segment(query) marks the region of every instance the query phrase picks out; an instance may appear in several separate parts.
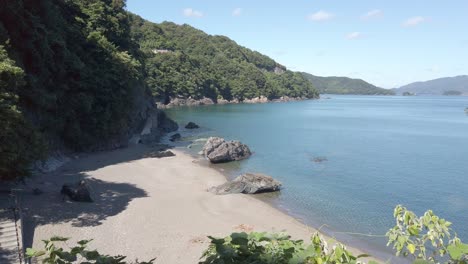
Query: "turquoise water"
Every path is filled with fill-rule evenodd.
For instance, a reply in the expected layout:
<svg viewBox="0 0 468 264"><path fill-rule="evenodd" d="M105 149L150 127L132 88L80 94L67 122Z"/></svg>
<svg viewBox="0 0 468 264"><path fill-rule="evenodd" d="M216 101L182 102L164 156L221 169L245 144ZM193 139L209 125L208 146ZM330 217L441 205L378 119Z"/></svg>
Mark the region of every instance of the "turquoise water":
<svg viewBox="0 0 468 264"><path fill-rule="evenodd" d="M346 234L342 232L382 235L395 224L391 214L395 205L402 204L419 214L429 209L453 222L453 228L463 240L468 241L468 116L463 112L468 105L468 97L395 97L361 96L331 96L330 100L318 100L283 103L223 105L168 110L168 114L182 124L192 120L203 127L192 136L203 137L215 135L231 139L237 139L249 145L255 154L249 159L229 165L234 174L248 171L266 173L283 182L284 188L279 194L263 197L290 214L315 227L325 225L323 231L346 242L361 243L374 252L391 252L385 245L385 238ZM325 158L323 162L314 162L314 158ZM194 132L182 131L186 135Z"/></svg>

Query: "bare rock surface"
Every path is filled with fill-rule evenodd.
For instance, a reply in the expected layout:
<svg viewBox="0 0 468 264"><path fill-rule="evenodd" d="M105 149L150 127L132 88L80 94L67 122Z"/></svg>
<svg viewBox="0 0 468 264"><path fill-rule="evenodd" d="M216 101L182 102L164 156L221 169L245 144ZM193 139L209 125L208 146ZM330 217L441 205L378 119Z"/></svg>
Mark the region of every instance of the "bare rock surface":
<svg viewBox="0 0 468 264"><path fill-rule="evenodd" d="M212 163L220 163L239 160L245 159L251 156L251 152L248 146L244 144L239 141L226 141L225 139L217 137L210 137L206 143L203 149L203 153L206 158Z"/></svg>
<svg viewBox="0 0 468 264"><path fill-rule="evenodd" d="M235 179L233 181L227 182L221 185L210 188L208 191L220 195L238 193L250 194L254 194L258 193L280 191L282 184L278 181L267 175L261 174L250 173L246 173L239 176Z"/></svg>

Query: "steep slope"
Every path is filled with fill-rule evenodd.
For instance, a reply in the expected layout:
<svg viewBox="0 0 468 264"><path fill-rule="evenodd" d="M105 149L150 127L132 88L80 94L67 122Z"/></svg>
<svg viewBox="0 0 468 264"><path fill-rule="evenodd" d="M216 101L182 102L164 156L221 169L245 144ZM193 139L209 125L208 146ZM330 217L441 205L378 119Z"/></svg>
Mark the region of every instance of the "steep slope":
<svg viewBox="0 0 468 264"><path fill-rule="evenodd" d="M0 119L2 126L0 133L0 179L11 179L25 174L31 162L41 157L45 149L65 148L75 150L90 150L120 146L153 108L150 95L143 80L144 70L138 47L130 38L128 16L124 9L125 1L97 0L93 1L79 0L72 1L50 0L32 1L26 0L2 1L0 11Z"/></svg>
<svg viewBox="0 0 468 264"><path fill-rule="evenodd" d="M237 99L242 100L262 96L274 99L282 96L314 98L318 97L318 91L299 73L290 71L270 58L257 52L241 46L225 36L211 36L186 24L180 25L169 22L158 24L147 21L136 15L131 15L132 37L139 45L146 58L145 63L147 71L146 81L154 96L160 101L167 103L173 98L179 97L184 98L191 97L197 99L208 97L215 101L219 99Z"/></svg>
<svg viewBox="0 0 468 264"><path fill-rule="evenodd" d="M468 95L468 75L461 75L461 76L441 78L423 82L417 82L406 85L401 87L393 90L398 94L402 94L406 92L413 93L417 95Z"/></svg>
<svg viewBox="0 0 468 264"><path fill-rule="evenodd" d="M325 77L315 76L311 74L303 72L303 76L307 79L318 89L320 93L327 94L346 94L369 95L392 95L395 93L391 90L385 89L377 87L360 79L354 79L346 77Z"/></svg>

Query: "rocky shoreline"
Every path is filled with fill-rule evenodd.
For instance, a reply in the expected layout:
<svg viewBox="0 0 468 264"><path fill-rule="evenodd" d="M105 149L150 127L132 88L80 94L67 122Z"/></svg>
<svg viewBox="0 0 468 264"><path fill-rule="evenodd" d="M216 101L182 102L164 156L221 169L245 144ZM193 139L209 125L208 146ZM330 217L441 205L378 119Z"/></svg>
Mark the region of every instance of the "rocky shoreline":
<svg viewBox="0 0 468 264"><path fill-rule="evenodd" d="M205 97L201 99L194 99L190 97L188 98L171 98L168 104L160 102L156 102L157 108L160 109L165 109L174 107L187 106L195 106L212 105L216 104L220 105L229 104L238 104L242 103L253 104L261 103L278 102L283 102L300 101L312 99L316 99L318 98L296 97L283 96L277 99L273 99L271 100L264 96L260 96L249 99L240 100L236 98L231 100L221 99L217 99L215 102L213 99Z"/></svg>

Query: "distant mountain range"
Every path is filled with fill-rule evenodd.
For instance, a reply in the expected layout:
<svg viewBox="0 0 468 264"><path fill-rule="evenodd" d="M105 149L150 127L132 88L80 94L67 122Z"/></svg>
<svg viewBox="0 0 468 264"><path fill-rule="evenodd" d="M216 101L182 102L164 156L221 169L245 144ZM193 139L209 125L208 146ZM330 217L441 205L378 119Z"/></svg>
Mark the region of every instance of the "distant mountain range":
<svg viewBox="0 0 468 264"><path fill-rule="evenodd" d="M368 95L394 95L395 93L393 90L381 88L371 84L361 79L354 79L346 77L322 77L313 75L308 73L302 72L302 74L306 79L310 81L315 88L319 90L320 94L345 94Z"/></svg>
<svg viewBox="0 0 468 264"><path fill-rule="evenodd" d="M409 93L417 95L468 95L468 75L461 75L461 76L441 78L423 82L416 82L403 86L399 88L391 89L397 94Z"/></svg>

